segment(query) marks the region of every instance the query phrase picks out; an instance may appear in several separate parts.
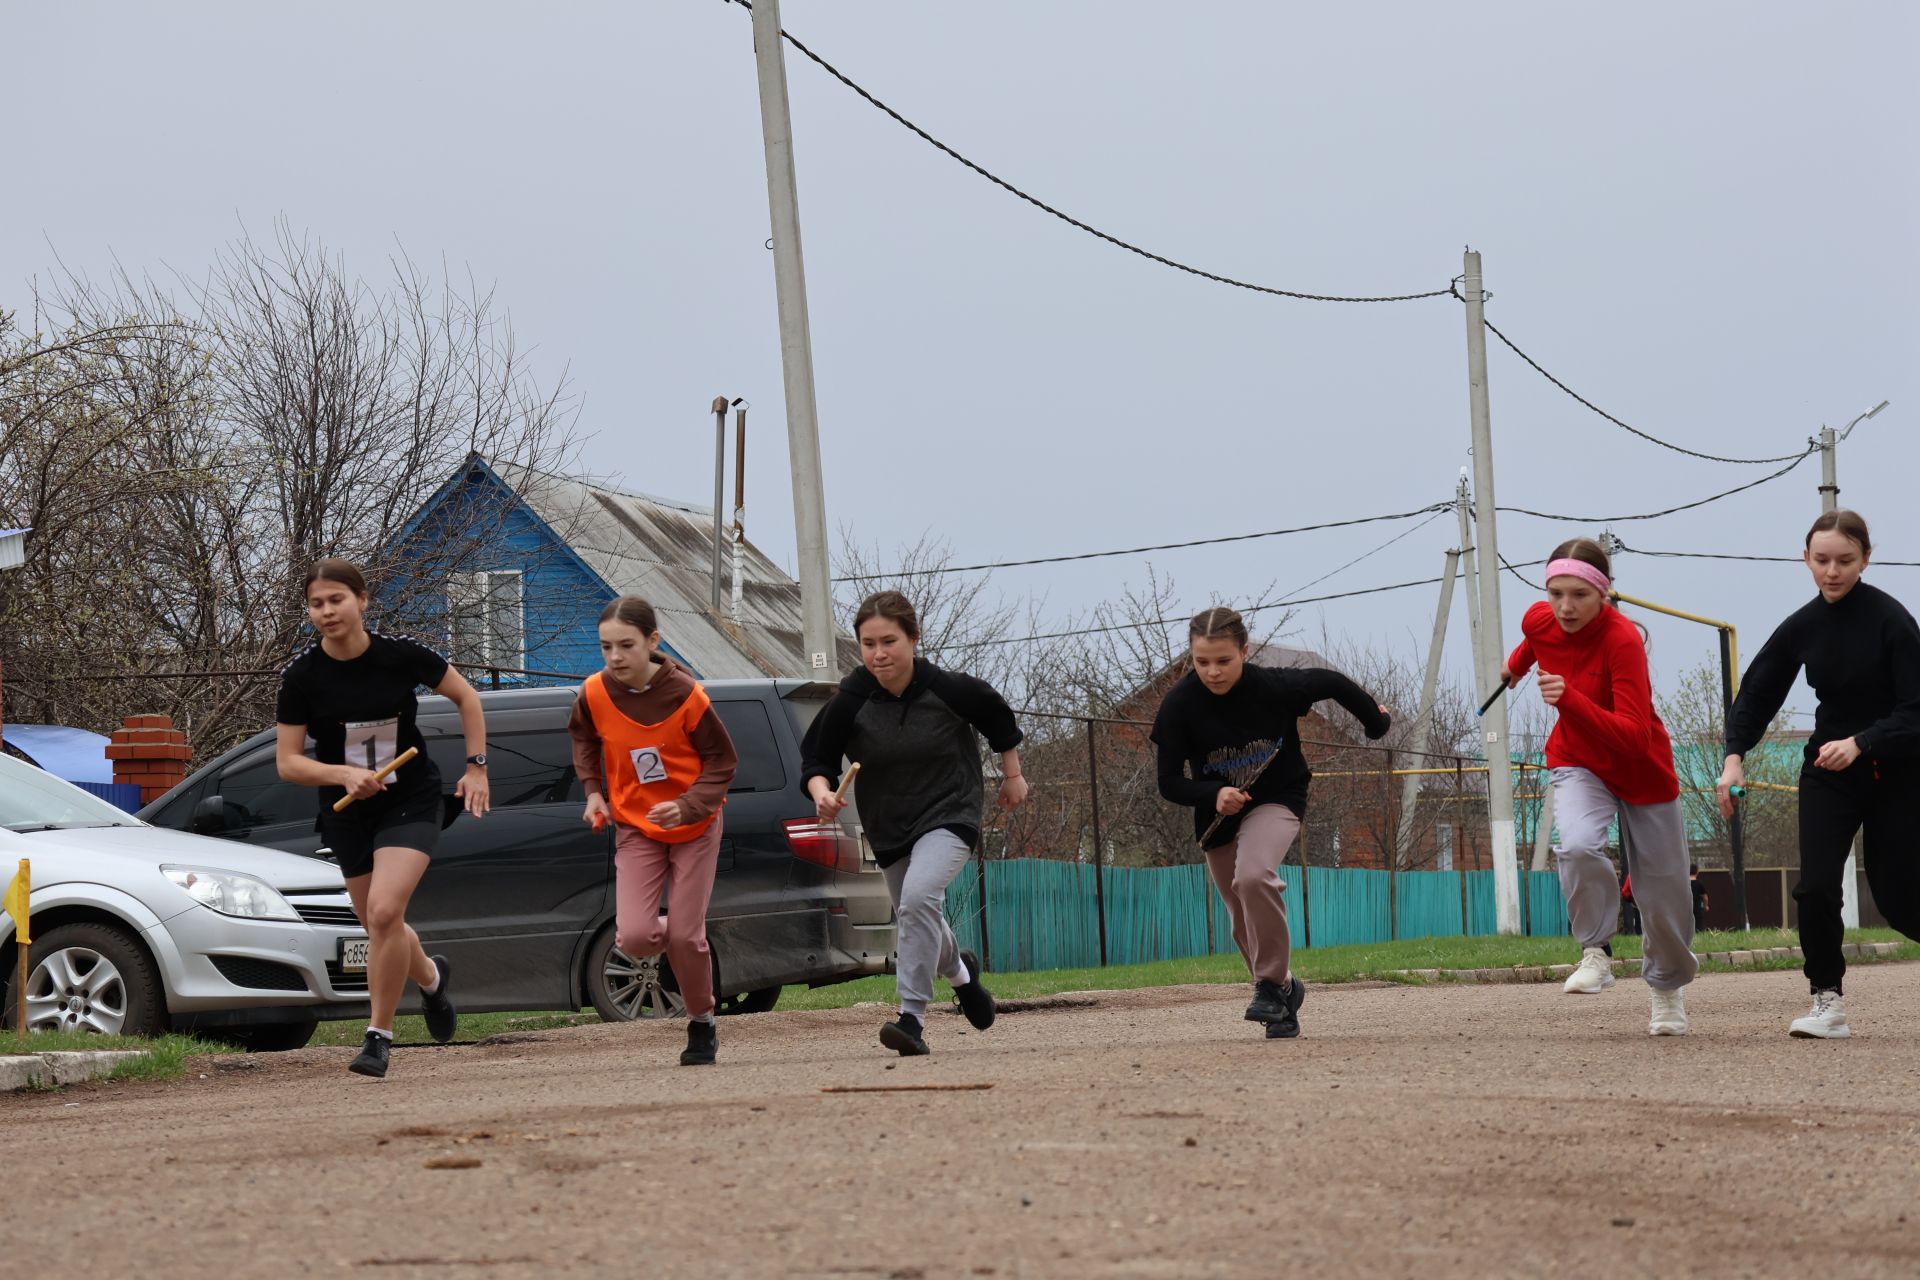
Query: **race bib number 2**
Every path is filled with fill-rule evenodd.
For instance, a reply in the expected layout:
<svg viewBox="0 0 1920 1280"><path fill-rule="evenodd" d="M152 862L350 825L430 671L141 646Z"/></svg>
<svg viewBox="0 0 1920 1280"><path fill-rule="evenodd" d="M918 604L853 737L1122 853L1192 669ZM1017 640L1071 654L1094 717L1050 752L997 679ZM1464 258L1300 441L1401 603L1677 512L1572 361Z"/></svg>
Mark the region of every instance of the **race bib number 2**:
<svg viewBox="0 0 1920 1280"><path fill-rule="evenodd" d="M377 771L392 761L398 753L398 718L391 718L372 722L350 722L345 725L344 760L348 765Z"/></svg>
<svg viewBox="0 0 1920 1280"><path fill-rule="evenodd" d="M634 749L630 752L631 763L638 781L644 784L666 781L669 776L660 752L657 748L646 747Z"/></svg>

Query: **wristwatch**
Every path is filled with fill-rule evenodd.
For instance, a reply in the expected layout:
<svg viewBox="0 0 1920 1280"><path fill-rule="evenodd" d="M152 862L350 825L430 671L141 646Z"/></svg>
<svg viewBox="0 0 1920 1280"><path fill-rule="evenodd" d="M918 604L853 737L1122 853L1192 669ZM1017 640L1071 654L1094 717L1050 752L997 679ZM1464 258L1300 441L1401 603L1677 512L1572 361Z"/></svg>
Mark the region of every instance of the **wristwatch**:
<svg viewBox="0 0 1920 1280"><path fill-rule="evenodd" d="M488 756L484 753L478 754L466 757L466 764L484 767L488 764Z"/></svg>

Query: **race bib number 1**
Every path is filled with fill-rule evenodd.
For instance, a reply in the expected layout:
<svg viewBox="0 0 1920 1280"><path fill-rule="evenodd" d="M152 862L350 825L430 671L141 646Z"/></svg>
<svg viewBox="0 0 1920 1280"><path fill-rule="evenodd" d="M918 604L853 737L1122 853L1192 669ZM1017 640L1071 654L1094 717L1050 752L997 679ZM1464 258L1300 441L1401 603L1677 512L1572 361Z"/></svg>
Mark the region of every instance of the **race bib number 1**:
<svg viewBox="0 0 1920 1280"><path fill-rule="evenodd" d="M369 770L378 770L393 760L398 753L398 718L391 718L372 722L350 722L345 725L344 763Z"/></svg>
<svg viewBox="0 0 1920 1280"><path fill-rule="evenodd" d="M669 776L660 752L657 748L648 747L635 749L630 752L630 758L637 780L643 784L665 781Z"/></svg>

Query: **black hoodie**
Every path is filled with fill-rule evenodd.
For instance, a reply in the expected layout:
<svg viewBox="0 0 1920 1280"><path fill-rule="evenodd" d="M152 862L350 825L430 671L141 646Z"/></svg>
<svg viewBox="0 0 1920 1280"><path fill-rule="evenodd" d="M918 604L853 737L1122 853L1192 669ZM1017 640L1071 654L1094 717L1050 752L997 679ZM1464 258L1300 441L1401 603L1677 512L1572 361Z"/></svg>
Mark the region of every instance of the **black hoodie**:
<svg viewBox="0 0 1920 1280"><path fill-rule="evenodd" d="M915 659L911 683L898 698L887 692L864 666L845 676L837 693L811 724L802 743L803 787L816 775L837 787L843 758L862 766L856 786L859 815L878 862L885 867L908 855L917 839L936 830L952 830L970 845L978 844L984 805L984 775L976 735L984 736L992 752L1003 753L1016 747L1024 738L1007 703L989 683L967 675L942 670L924 659Z"/></svg>

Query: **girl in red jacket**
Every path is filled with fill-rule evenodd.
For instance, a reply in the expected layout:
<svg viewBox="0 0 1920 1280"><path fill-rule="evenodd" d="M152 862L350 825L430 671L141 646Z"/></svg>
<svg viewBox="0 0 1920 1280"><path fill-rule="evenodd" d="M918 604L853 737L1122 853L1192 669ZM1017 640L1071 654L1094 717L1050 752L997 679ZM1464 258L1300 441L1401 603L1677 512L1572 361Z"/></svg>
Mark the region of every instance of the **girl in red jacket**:
<svg viewBox="0 0 1920 1280"><path fill-rule="evenodd" d="M1653 706L1644 643L1638 628L1610 605L1610 559L1598 544L1582 537L1556 548L1545 571L1549 601L1531 605L1522 623L1523 638L1509 658L1502 678L1510 685L1538 662L1540 695L1559 715L1546 746L1556 811L1558 869L1573 932L1584 947L1580 963L1563 987L1567 993L1597 994L1614 983L1609 949L1621 905L1621 883L1606 851L1609 828L1617 814L1645 939L1643 974L1651 993L1650 1035L1683 1035L1689 1029L1683 991L1697 973L1686 832L1670 740Z"/></svg>

